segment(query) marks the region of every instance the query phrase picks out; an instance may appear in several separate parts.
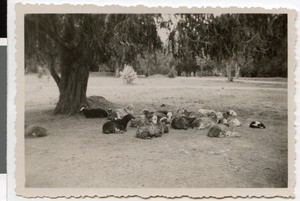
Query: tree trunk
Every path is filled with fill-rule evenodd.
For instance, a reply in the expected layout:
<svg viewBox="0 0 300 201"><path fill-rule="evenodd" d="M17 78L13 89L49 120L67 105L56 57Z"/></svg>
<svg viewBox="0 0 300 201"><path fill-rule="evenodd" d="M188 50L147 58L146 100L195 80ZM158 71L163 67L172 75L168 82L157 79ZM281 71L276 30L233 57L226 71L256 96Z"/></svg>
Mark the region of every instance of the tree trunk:
<svg viewBox="0 0 300 201"><path fill-rule="evenodd" d="M235 79L239 79L240 69L240 67L236 61L235 63Z"/></svg>
<svg viewBox="0 0 300 201"><path fill-rule="evenodd" d="M203 75L203 65L201 65L200 68L200 77L204 76Z"/></svg>
<svg viewBox="0 0 300 201"><path fill-rule="evenodd" d="M89 67L82 61L80 59L73 56L68 52L67 52L61 54L61 77L60 81L59 88L60 93L58 102L54 111L55 114L74 114L78 112L82 106L87 106L88 104L86 96L87 86L89 74Z"/></svg>
<svg viewBox="0 0 300 201"><path fill-rule="evenodd" d="M229 60L227 60L225 64L226 66L227 76L227 80L228 82L233 81L232 74L232 62L229 58Z"/></svg>
<svg viewBox="0 0 300 201"><path fill-rule="evenodd" d="M177 76L181 76L181 71L179 69L177 72Z"/></svg>
<svg viewBox="0 0 300 201"><path fill-rule="evenodd" d="M120 63L117 61L115 65L116 65L115 68L115 77L120 77Z"/></svg>
<svg viewBox="0 0 300 201"><path fill-rule="evenodd" d="M148 64L147 75L150 76L151 76L151 69L149 65Z"/></svg>

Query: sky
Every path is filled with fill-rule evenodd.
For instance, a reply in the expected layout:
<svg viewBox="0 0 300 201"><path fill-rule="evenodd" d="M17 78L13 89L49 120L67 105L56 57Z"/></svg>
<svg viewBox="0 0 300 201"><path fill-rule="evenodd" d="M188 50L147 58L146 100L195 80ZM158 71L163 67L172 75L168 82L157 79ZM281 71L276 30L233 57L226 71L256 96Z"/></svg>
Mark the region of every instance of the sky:
<svg viewBox="0 0 300 201"><path fill-rule="evenodd" d="M170 20L172 21L171 30L173 30L176 26L178 22L180 17L179 16L175 17L174 14L161 14L162 17L164 21ZM164 28L161 28L157 29L158 34L160 37L162 42L165 44L167 43L168 35L169 37L170 31L168 29Z"/></svg>

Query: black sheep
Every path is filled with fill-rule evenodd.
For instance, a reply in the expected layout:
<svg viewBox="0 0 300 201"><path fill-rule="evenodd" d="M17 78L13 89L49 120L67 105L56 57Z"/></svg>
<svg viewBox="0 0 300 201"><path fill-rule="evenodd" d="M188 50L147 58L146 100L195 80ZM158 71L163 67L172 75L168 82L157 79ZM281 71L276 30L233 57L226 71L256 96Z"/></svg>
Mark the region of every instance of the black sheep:
<svg viewBox="0 0 300 201"><path fill-rule="evenodd" d="M265 129L266 127L262 122L254 121L251 122L249 127L252 128L258 128Z"/></svg>
<svg viewBox="0 0 300 201"><path fill-rule="evenodd" d="M166 115L170 112L167 110L159 110L156 112L161 113L165 115Z"/></svg>
<svg viewBox="0 0 300 201"><path fill-rule="evenodd" d="M176 117L173 119L171 124L172 128L177 129L182 129L186 130L190 127L191 123L197 118L184 117L185 116L181 117Z"/></svg>
<svg viewBox="0 0 300 201"><path fill-rule="evenodd" d="M103 133L106 134L121 132L126 131L127 125L130 120L135 119L135 117L131 114L126 114L122 119L118 119L110 121L109 121L105 123L104 124L102 128Z"/></svg>
<svg viewBox="0 0 300 201"><path fill-rule="evenodd" d="M91 109L87 109L83 107L80 110L80 114L84 114L86 118L103 118L108 116L108 112L106 110L99 108Z"/></svg>

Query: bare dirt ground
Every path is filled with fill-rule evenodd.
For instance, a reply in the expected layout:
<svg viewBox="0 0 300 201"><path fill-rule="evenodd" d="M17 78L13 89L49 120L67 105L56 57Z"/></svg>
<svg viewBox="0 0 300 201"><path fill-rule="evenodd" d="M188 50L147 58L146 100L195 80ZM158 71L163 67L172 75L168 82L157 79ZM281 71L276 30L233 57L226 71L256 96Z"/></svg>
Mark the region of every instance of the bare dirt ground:
<svg viewBox="0 0 300 201"><path fill-rule="evenodd" d="M287 80L278 78L274 79L240 79L236 82L231 83L225 82L226 78L184 78L180 77L172 79L159 76L137 79L133 85L124 85L120 79L108 77L101 77L96 73L92 73L89 80L87 96L95 95L104 96L107 100L124 106L130 103L135 104L135 113L139 113L142 108L158 109L161 104L166 104L168 109L174 111L181 107L196 111L200 108L220 110L227 109L233 109L238 113L239 119L242 123L242 127L237 129L241 134L242 138L207 138L207 130L193 130L181 131L170 129L169 133L159 138L148 140L142 140L135 137L135 129L130 127L124 135L102 135L102 126L106 119L87 119L82 116L69 117L62 115L55 116L51 113L58 99L58 90L52 78L45 77L38 79L36 75L26 75L25 108L25 124L35 123L45 127L50 132L47 137L25 140L25 159L26 187L83 187L106 188L220 188L232 187L236 188L287 187ZM252 120L263 121L268 129L262 130L252 129L248 127Z"/></svg>

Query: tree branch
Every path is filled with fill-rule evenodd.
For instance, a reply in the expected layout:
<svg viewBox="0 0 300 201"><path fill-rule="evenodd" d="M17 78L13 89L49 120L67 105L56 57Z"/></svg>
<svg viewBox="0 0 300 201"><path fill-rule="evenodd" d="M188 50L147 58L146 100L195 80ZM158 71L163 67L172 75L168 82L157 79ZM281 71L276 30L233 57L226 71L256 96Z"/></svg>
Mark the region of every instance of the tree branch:
<svg viewBox="0 0 300 201"><path fill-rule="evenodd" d="M49 27L50 25L50 31L49 29L47 30L42 26L40 27L43 32L49 36L49 37L60 45L67 49L71 50L72 49L71 45L63 41L61 37L60 37L58 32L56 26L54 26L52 22L49 17L49 16L46 17L48 24Z"/></svg>
<svg viewBox="0 0 300 201"><path fill-rule="evenodd" d="M248 43L252 41L257 35L258 37L258 33L256 34L252 37L252 38L247 41L244 42L247 43Z"/></svg>

